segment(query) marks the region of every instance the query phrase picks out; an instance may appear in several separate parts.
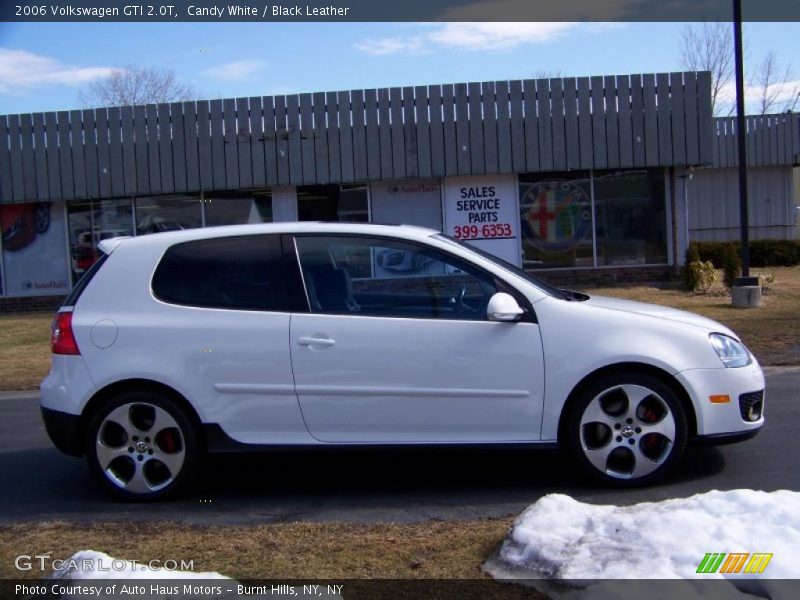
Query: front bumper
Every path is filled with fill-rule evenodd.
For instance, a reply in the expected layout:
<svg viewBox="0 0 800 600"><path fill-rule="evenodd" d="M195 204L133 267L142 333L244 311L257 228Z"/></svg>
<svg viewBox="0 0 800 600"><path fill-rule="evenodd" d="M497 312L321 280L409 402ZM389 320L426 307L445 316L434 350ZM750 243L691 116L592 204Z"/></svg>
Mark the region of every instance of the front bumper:
<svg viewBox="0 0 800 600"><path fill-rule="evenodd" d="M757 428L741 432L714 434L701 436L697 436L691 440L692 444L700 446L716 446L737 443L751 439L757 435L762 429Z"/></svg>
<svg viewBox="0 0 800 600"><path fill-rule="evenodd" d="M675 376L691 396L697 418L697 437L722 440L728 437L742 437L746 439L748 433L754 434L764 425L764 400L762 399L760 419L753 421L746 421L739 398L765 391L765 383L763 372L755 360L750 366L738 368L692 369L680 372ZM731 402L723 403L711 403L710 397L728 395Z"/></svg>
<svg viewBox="0 0 800 600"><path fill-rule="evenodd" d="M80 429L80 416L42 407L41 410L45 428L51 440L57 449L69 455L75 456L79 456L83 455L83 450L82 437Z"/></svg>

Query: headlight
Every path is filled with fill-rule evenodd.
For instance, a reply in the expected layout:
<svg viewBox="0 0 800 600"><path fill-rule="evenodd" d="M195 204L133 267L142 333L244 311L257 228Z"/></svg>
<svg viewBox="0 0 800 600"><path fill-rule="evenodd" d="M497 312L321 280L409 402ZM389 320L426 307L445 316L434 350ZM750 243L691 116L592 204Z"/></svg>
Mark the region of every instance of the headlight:
<svg viewBox="0 0 800 600"><path fill-rule="evenodd" d="M738 341L726 335L717 333L713 333L709 336L713 347L725 367L733 368L746 366L752 363L752 357L746 347Z"/></svg>

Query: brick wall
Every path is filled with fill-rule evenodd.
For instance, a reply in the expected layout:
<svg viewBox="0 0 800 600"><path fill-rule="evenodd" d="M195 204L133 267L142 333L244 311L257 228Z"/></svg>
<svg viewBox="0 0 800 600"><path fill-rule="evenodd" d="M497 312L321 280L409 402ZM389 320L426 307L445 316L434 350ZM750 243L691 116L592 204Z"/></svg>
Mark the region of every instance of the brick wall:
<svg viewBox="0 0 800 600"><path fill-rule="evenodd" d="M0 297L0 313L40 312L52 313L59 307L65 296L60 295L56 296L11 297Z"/></svg>
<svg viewBox="0 0 800 600"><path fill-rule="evenodd" d="M596 269L566 270L535 270L530 272L550 284L561 287L569 285L581 286L610 285L621 283L635 283L662 282L674 279L673 267L667 266L636 266L634 267L608 267Z"/></svg>

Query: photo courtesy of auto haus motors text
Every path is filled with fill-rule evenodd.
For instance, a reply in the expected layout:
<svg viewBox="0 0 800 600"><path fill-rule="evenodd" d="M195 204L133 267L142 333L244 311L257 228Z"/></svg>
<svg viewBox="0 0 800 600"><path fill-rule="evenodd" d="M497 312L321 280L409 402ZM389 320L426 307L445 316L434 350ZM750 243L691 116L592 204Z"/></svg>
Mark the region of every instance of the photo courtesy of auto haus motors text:
<svg viewBox="0 0 800 600"><path fill-rule="evenodd" d="M499 175L491 178L483 177L458 177L447 180L444 189L444 215L446 232L454 238L468 241L475 246L492 253L515 265L520 264L520 252L518 231L519 215L516 181L514 176Z"/></svg>
<svg viewBox="0 0 800 600"><path fill-rule="evenodd" d="M300 585L278 584L245 584L235 581L214 582L205 580L201 582L179 583L168 581L162 581L138 583L127 581L115 583L96 581L89 582L65 582L42 584L14 584L15 594L24 598L61 598L68 600L95 598L114 600L120 598L172 598L176 600L198 600L203 597L212 600L223 597L263 598L267 597L282 598L341 598L344 586L340 584L310 584Z"/></svg>

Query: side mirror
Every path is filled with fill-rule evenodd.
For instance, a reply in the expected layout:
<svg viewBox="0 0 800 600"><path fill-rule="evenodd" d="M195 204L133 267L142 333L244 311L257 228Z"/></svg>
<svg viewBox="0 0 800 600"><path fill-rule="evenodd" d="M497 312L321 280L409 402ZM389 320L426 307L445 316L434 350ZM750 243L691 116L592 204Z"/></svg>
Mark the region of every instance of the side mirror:
<svg viewBox="0 0 800 600"><path fill-rule="evenodd" d="M487 317L489 321L508 322L518 321L524 313L523 309L519 305L513 296L502 292L498 292L491 297L487 306Z"/></svg>

